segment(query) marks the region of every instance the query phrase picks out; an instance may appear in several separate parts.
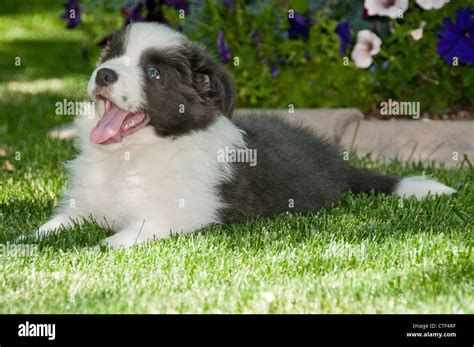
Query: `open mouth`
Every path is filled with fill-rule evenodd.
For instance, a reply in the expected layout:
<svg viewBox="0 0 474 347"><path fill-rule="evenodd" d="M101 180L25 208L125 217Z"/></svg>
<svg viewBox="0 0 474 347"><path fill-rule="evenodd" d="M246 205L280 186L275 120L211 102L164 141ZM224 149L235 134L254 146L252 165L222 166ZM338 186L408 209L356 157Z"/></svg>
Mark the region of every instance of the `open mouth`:
<svg viewBox="0 0 474 347"><path fill-rule="evenodd" d="M108 99L101 95L97 95L96 99L104 102L105 111L102 117L97 124L91 131L90 135L90 139L93 143L100 144L118 143L125 137L134 133L145 126L150 120L147 114L139 112L129 112L119 108Z"/></svg>

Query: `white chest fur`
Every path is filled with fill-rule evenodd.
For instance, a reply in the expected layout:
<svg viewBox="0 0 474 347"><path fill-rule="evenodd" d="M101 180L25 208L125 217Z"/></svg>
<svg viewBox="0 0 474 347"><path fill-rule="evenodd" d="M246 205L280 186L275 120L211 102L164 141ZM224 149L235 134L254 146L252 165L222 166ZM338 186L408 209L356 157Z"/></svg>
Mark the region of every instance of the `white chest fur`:
<svg viewBox="0 0 474 347"><path fill-rule="evenodd" d="M128 138L117 148L107 150L91 144L83 138L80 146L82 150L80 155L68 165L71 174L69 187L66 191L58 215L75 217L92 215L99 223L106 220L108 225L118 231L143 225L150 226L145 230L149 235L142 235L148 239L155 236L163 237L171 232L189 232L218 221L218 210L223 207L223 201L219 198L218 186L233 176L230 164L218 160L218 151L224 147L241 148L245 146L242 132L226 118L221 116L207 129L173 139L161 139L152 134L152 130L147 128Z"/></svg>

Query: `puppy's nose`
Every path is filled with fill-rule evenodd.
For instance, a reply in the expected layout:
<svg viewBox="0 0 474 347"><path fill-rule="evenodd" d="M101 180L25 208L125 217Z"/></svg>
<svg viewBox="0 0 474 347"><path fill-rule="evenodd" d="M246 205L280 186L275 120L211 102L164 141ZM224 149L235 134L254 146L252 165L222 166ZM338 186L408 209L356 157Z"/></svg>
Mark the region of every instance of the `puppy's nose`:
<svg viewBox="0 0 474 347"><path fill-rule="evenodd" d="M118 77L116 73L112 70L107 68L101 68L101 69L97 71L95 80L97 85L104 87L113 83L117 81Z"/></svg>

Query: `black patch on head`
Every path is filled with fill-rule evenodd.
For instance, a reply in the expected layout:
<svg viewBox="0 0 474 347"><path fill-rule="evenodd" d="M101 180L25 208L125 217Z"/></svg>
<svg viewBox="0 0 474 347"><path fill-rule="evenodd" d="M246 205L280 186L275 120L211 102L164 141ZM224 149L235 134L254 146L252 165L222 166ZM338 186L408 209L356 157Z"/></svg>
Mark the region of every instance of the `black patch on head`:
<svg viewBox="0 0 474 347"><path fill-rule="evenodd" d="M121 56L125 53L125 46L126 28L122 28L114 33L112 35L108 41L105 49L101 55L99 59L98 65L104 63L104 62L113 58Z"/></svg>
<svg viewBox="0 0 474 347"><path fill-rule="evenodd" d="M143 70L145 84L146 106L145 112L150 116L150 124L159 136L179 136L193 131L207 128L221 113L230 117L234 106L234 89L231 77L221 64L217 62L204 51L200 46L190 43L183 46L166 50L160 50L150 49L143 52L140 61L140 65ZM159 79L147 78L146 71L151 68L157 69L160 75Z"/></svg>

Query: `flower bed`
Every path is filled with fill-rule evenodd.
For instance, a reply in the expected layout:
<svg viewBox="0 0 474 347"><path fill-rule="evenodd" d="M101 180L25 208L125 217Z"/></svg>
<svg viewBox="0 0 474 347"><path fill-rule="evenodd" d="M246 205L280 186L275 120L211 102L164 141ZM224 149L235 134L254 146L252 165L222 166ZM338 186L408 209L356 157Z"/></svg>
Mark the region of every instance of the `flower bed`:
<svg viewBox="0 0 474 347"><path fill-rule="evenodd" d="M170 25L182 31L192 39L206 44L233 73L238 89L238 106L263 108L278 107L340 107L355 106L367 113L377 114L381 102L390 99L420 103L422 112L438 115L469 109L474 103L474 93L470 92L474 81L474 36L473 1L419 0L378 0L352 1L331 0L324 2L250 1L231 0L194 2L179 0L131 1L106 5L92 0L69 0L63 15L69 28L87 31L88 39L84 47L92 48L95 43L105 44L112 30L134 21L156 21Z"/></svg>

